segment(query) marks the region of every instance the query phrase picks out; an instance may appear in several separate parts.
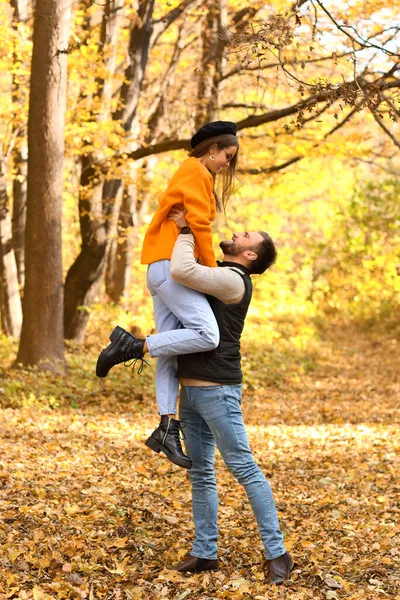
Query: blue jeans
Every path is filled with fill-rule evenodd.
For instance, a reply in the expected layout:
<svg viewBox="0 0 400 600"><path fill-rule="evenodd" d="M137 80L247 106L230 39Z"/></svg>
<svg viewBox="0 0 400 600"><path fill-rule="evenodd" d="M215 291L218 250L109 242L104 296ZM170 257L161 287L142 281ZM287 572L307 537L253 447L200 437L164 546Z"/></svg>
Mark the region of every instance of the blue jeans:
<svg viewBox="0 0 400 600"><path fill-rule="evenodd" d="M218 498L214 467L215 448L217 446L227 466L239 483L244 486L259 528L267 559L277 558L285 553L285 549L272 493L269 483L255 462L250 449L241 411L241 385L220 385L216 386L182 386L180 400L180 419L185 422L185 441L186 453L194 463L188 473L192 486L192 505L195 528L195 539L191 554L199 558L212 559L217 558L218 528L217 524Z"/></svg>
<svg viewBox="0 0 400 600"><path fill-rule="evenodd" d="M167 414L175 414L178 394L177 363L177 355L214 350L219 345L219 331L217 322L206 297L200 293L185 287L173 280L170 275L170 260L160 260L149 265L147 273L147 286L152 297L157 334L148 336L146 340L151 357L157 357L155 382L156 388L156 398L160 415Z"/></svg>

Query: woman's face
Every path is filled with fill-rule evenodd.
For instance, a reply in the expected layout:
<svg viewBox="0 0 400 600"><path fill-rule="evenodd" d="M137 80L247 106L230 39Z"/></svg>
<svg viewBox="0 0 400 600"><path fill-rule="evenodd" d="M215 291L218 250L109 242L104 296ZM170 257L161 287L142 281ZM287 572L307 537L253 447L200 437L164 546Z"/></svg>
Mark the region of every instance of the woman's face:
<svg viewBox="0 0 400 600"><path fill-rule="evenodd" d="M215 146L211 148L209 152L206 156L207 163L206 165L208 169L214 173L218 173L223 169L227 167L235 155L237 151L237 146L230 146L220 150L216 144Z"/></svg>

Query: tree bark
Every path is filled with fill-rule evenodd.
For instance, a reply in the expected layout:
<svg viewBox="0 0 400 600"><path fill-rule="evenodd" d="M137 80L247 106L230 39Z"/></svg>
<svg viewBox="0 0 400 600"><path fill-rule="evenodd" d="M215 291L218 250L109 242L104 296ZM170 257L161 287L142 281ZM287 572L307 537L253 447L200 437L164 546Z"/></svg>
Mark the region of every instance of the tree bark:
<svg viewBox="0 0 400 600"><path fill-rule="evenodd" d="M9 203L6 186L4 163L0 145L0 307L2 331L7 335L15 337L19 337L21 329L22 319L22 309L18 281L17 268L14 251L12 245L12 234L11 219L9 209Z"/></svg>
<svg viewBox="0 0 400 600"><path fill-rule="evenodd" d="M141 165L133 164L131 175L133 182L124 191L121 208L119 214L117 234L111 242L106 277L106 292L113 302L122 303L125 307L129 300L128 295L131 278L131 272L135 246L138 238L137 231L142 223L142 219L148 208L149 195L145 192L148 187L147 181L148 176L148 169L147 160Z"/></svg>
<svg viewBox="0 0 400 600"><path fill-rule="evenodd" d="M13 183L13 200L12 223L12 241L15 254L19 285L23 292L25 281L25 238L26 216L27 192L27 158L25 150L17 151L14 156L14 162L16 167L16 171Z"/></svg>
<svg viewBox="0 0 400 600"><path fill-rule="evenodd" d="M203 24L201 39L202 45L202 57L201 68L199 76L197 102L195 122L196 130L208 122L216 120L219 108L219 84L222 78L223 60L224 49L228 38L226 25L227 23L226 0L211 0L208 4L208 12Z"/></svg>
<svg viewBox="0 0 400 600"><path fill-rule="evenodd" d="M13 245L17 266L19 284L22 291L24 287L25 271L25 252L24 248L25 244L26 208L27 192L27 159L26 136L26 128L20 126L17 132L13 124L13 134L17 134L18 138L18 142L13 150L14 167L15 172L13 183L12 236ZM11 0L11 4L14 10L12 26L16 32L19 23L26 23L28 20L28 4L27 0ZM18 76L13 72L12 79L12 99L15 106L21 103L19 91L20 83ZM18 60L17 55L14 60Z"/></svg>
<svg viewBox="0 0 400 600"><path fill-rule="evenodd" d="M14 10L14 17L15 21L20 22L26 22L28 19L28 0L10 0L10 3Z"/></svg>
<svg viewBox="0 0 400 600"><path fill-rule="evenodd" d="M63 296L61 239L62 199L62 184L64 149L64 127L66 100L67 68L67 53L63 52L68 46L68 40L71 5L63 0L37 0L34 21L28 128L28 178L25 287L23 303L23 320L20 344L16 363L24 365L35 365L41 369L61 373L65 372L63 332Z"/></svg>
<svg viewBox="0 0 400 600"><path fill-rule="evenodd" d="M136 185L132 184L124 191L119 216L116 234L110 245L110 250L108 258L108 266L106 276L106 291L111 300L115 303L119 303L123 299L124 305L127 299L124 296L126 290L129 286L131 278L131 267L133 256L134 241L133 236L133 228L138 224L134 221L136 202Z"/></svg>

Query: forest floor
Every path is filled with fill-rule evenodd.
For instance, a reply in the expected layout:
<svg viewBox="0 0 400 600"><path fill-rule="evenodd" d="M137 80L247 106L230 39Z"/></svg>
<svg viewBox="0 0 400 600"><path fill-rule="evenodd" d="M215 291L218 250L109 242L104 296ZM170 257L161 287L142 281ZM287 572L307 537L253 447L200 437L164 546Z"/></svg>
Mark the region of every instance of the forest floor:
<svg viewBox="0 0 400 600"><path fill-rule="evenodd" d="M288 357L280 349L244 346L246 381L243 399L244 415L254 456L272 485L287 546L296 561L291 583L278 587L266 583L261 542L244 492L227 471L218 454L216 464L220 503L220 572L189 576L166 569L167 565L180 560L191 547L193 536L189 484L186 473L147 449L142 443L157 423L150 368L141 380L119 365L101 382L94 377L94 361L101 343L95 335L84 350L71 346L68 353L69 378L9 369L15 348L3 341L0 374L0 431L1 435L0 478L0 598L42 599L59 598L152 600L281 599L400 599L400 351L400 340L393 334L342 326L325 329L313 343L312 350ZM279 377L279 363L285 373Z"/></svg>

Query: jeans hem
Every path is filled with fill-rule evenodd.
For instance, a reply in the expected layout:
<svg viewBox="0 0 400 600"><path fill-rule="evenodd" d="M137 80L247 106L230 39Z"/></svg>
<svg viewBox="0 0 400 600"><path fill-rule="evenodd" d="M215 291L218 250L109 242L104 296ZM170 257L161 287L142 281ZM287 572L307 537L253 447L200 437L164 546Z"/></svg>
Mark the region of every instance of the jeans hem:
<svg viewBox="0 0 400 600"><path fill-rule="evenodd" d="M266 560L273 560L282 556L287 552L285 548L282 553L280 550L278 554L277 554L266 556Z"/></svg>
<svg viewBox="0 0 400 600"><path fill-rule="evenodd" d="M218 560L218 555L212 556L212 557L201 555L203 556L198 556L197 554L193 554L191 551L190 556L194 556L193 557L205 560Z"/></svg>
<svg viewBox="0 0 400 600"><path fill-rule="evenodd" d="M152 358L156 358L159 356L175 356L181 354L188 354L206 351L212 350L216 348L205 341L201 334L196 334L198 335L194 337L189 339L174 341L176 342L170 342L166 344L159 345L155 347L151 348L147 341L150 354ZM204 342L204 347L200 347L195 349L192 349L188 352L176 352L168 353L163 352L163 348L173 348L178 345L182 346L183 344L185 347L194 341L199 342ZM161 354L154 354L161 351Z"/></svg>

